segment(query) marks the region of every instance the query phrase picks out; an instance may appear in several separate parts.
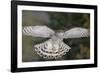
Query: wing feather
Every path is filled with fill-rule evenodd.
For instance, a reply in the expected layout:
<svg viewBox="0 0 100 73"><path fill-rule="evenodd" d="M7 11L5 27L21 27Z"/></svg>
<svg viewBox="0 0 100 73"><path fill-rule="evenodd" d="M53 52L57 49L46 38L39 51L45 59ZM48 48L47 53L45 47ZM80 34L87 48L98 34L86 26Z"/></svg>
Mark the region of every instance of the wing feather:
<svg viewBox="0 0 100 73"><path fill-rule="evenodd" d="M75 28L73 28L69 30L64 33L64 38L74 38L87 37L89 36L89 32L88 29L77 27Z"/></svg>
<svg viewBox="0 0 100 73"><path fill-rule="evenodd" d="M42 37L46 38L49 37L55 33L54 31L46 26L26 26L24 27L23 28L23 34L29 36L38 37Z"/></svg>

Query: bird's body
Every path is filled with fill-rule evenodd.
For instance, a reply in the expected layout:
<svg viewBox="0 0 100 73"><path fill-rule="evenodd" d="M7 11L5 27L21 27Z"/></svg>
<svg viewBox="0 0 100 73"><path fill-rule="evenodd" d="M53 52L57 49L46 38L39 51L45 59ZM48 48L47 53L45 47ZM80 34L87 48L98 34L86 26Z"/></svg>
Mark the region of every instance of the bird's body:
<svg viewBox="0 0 100 73"><path fill-rule="evenodd" d="M70 30L63 32L56 32L56 33L51 29L46 26L26 26L28 27L24 27L23 30L24 35L26 35L36 37L50 38L50 39L44 42L34 45L35 49L35 50L37 53L39 55L44 58L51 59L56 59L60 57L61 57L67 53L65 52L67 52L72 48L70 47L66 44L63 42L64 37L66 39L71 38L75 38L88 37L89 35L89 33L87 29L78 27L70 29Z"/></svg>

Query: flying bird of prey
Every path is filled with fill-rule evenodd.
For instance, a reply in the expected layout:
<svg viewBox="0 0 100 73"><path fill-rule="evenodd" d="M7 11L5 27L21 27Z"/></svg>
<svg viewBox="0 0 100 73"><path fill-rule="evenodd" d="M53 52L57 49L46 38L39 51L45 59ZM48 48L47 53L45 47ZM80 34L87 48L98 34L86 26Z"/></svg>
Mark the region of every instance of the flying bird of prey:
<svg viewBox="0 0 100 73"><path fill-rule="evenodd" d="M65 31L61 32L56 32L49 28L50 27L44 26L25 26L23 29L23 34L28 36L39 37L46 38L50 38L50 39L42 43L41 43L34 45L35 49L35 50L39 56L40 56L47 59L56 59L61 57L67 53L67 52L72 48L63 42L64 37L66 39L71 38L75 38L88 37L89 36L89 32L88 29L84 28L78 27L73 28L64 32Z"/></svg>

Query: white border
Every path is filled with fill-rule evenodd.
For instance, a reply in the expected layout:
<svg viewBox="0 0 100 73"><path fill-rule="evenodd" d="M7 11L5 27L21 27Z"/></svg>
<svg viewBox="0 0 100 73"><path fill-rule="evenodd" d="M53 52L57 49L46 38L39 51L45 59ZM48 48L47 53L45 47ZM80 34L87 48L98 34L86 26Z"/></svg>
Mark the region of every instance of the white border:
<svg viewBox="0 0 100 73"><path fill-rule="evenodd" d="M17 12L18 10L18 19L17 17L18 23L18 30L17 28L18 32L18 36L17 37L18 41L17 45L18 43L17 54L17 58L18 56L17 63L18 61L17 65L18 63L18 68L33 67L49 66L53 66L64 65L70 65L85 64L93 64L94 62L94 10L90 9L84 9L70 8L65 8L51 7L46 7L40 6L42 7L38 6L27 6L19 5L18 8ZM43 11L50 11L63 12L67 12L82 13L90 13L90 29L91 27L90 32L90 37L91 35L90 41L91 39L90 46L90 59L84 60L70 60L66 61L68 60L60 61L54 61L40 62L26 62L22 63L22 31L21 33L22 29L22 10L28 10Z"/></svg>

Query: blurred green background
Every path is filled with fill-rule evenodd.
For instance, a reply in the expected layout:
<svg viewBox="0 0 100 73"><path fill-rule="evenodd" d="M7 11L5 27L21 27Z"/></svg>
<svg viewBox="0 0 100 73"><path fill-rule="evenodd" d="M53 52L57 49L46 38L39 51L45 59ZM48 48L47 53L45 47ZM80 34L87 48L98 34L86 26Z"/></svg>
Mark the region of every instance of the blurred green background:
<svg viewBox="0 0 100 73"><path fill-rule="evenodd" d="M41 25L45 25L56 31L57 30L66 30L70 29L74 27L80 27L87 28L89 31L90 25L90 14L86 13L75 13L59 12L49 12L39 11L35 11L23 10L22 13L22 27L27 26ZM56 60L72 60L85 59L89 59L90 57L90 37L86 38L79 38L75 39L77 38L71 39L64 39L64 42L71 47L71 50L67 53L61 58ZM40 43L41 43L49 39L50 38L41 38L28 36L22 35L22 62L26 62L41 61L51 61L48 59L44 59L37 54L36 53L34 50L34 45Z"/></svg>

